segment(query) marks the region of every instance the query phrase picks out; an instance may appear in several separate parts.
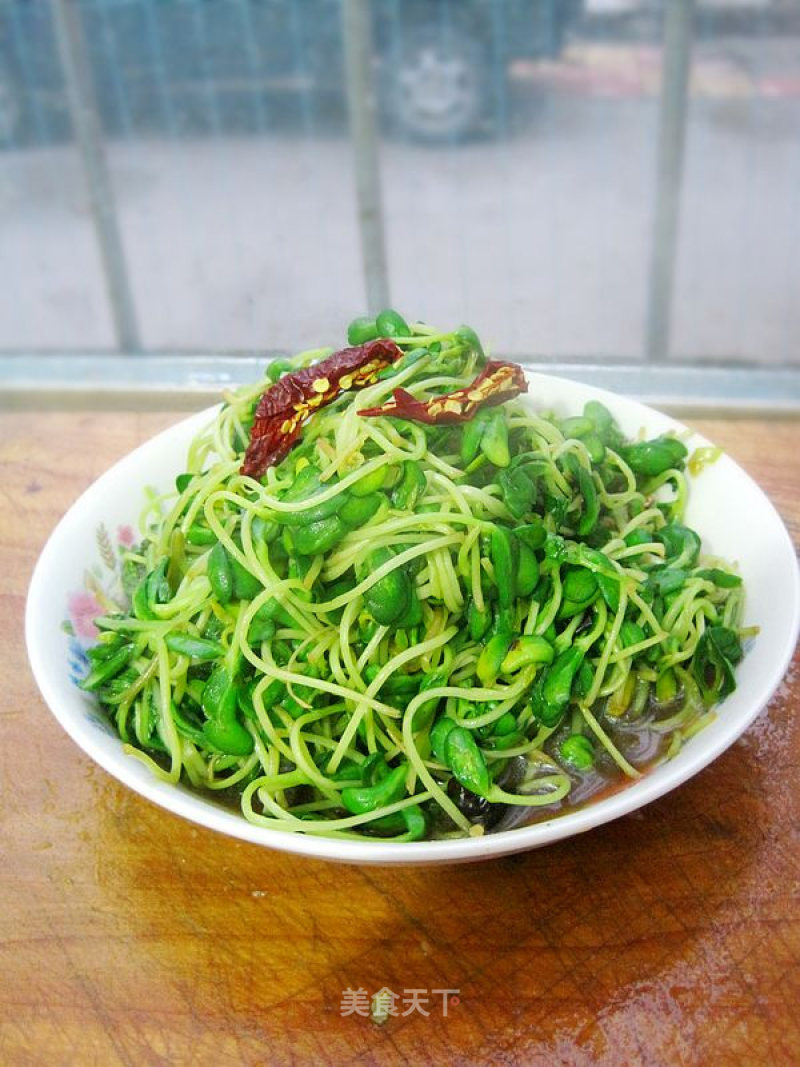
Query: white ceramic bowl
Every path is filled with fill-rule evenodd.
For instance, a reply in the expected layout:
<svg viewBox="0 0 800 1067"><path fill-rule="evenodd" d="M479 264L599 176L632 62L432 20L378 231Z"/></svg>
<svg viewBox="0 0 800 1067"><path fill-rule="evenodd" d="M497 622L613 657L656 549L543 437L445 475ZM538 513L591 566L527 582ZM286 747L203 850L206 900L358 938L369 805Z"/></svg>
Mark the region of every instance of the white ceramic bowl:
<svg viewBox="0 0 800 1067"><path fill-rule="evenodd" d="M84 751L114 777L163 808L199 824L260 845L313 857L363 863L426 864L478 860L533 848L580 833L642 807L692 777L731 745L766 705L786 671L796 642L800 617L800 585L795 551L780 517L758 486L725 455L694 479L686 520L703 537L703 550L738 563L747 589L746 624L757 624L762 630L737 671L737 690L721 705L716 721L691 739L677 756L619 792L586 807L534 825L477 838L412 843L336 840L271 830L254 825L200 793L159 781L139 762L123 753L120 741L88 695L79 690L72 680L90 638L93 597L101 597L114 582L119 543L129 540L141 507L144 485L166 490L174 484L174 477L183 470L189 440L216 414L214 408L186 419L147 442L111 468L78 499L58 525L41 554L30 585L26 615L26 636L31 666L43 696L58 721ZM654 435L672 430L684 434L689 450L709 443L670 418L638 403L588 386L541 374L530 374L529 404L567 414L579 413L586 400L599 399L609 407L626 435ZM65 634L63 621L69 605L74 635ZM93 592L84 591L87 577Z"/></svg>

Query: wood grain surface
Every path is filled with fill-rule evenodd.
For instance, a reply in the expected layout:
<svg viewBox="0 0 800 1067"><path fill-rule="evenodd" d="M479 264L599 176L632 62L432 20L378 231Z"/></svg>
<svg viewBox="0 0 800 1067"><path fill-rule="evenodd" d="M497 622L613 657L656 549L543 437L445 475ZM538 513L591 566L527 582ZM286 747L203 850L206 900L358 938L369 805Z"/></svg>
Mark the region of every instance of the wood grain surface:
<svg viewBox="0 0 800 1067"><path fill-rule="evenodd" d="M0 1064L50 1065L447 1063L452 1064L795 1064L800 1062L800 730L797 661L769 708L739 742L695 779L645 809L576 839L501 861L470 866L401 870L336 866L286 856L200 830L127 791L95 767L62 732L40 699L27 667L22 622L28 578L45 538L76 495L115 460L176 418L171 414L52 412L0 415L0 531L5 579L0 590L3 700L0 706L1 840L0 893ZM727 449L768 491L798 541L800 537L800 421L730 418L693 420L693 424ZM346 989L397 992L400 1014L380 1026L357 1013L341 1014ZM411 988L428 991L427 1016L402 999ZM445 1018L438 989L460 990Z"/></svg>

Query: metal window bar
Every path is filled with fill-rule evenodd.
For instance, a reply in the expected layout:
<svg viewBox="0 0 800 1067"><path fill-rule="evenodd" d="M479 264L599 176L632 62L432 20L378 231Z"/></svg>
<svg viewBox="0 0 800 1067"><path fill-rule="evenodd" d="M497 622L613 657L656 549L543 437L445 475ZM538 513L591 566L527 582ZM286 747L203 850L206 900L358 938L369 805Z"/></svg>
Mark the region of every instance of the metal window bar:
<svg viewBox="0 0 800 1067"><path fill-rule="evenodd" d="M141 347L135 304L127 268L112 186L108 171L96 101L91 82L88 57L79 10L75 0L51 0L51 9L63 74L70 116L84 171L93 223L102 260L107 294L118 347L121 352L138 352Z"/></svg>
<svg viewBox="0 0 800 1067"><path fill-rule="evenodd" d="M674 283L678 238L693 30L697 0L672 0L666 6L664 14L664 41L657 157L657 174L651 246L645 351L648 360L663 361L669 356Z"/></svg>
<svg viewBox="0 0 800 1067"><path fill-rule="evenodd" d="M355 176L355 191L361 244L362 266L369 311L374 315L390 303L385 240L385 224L382 201L376 95L372 66L373 38L369 0L343 0L342 23L345 51L347 96Z"/></svg>

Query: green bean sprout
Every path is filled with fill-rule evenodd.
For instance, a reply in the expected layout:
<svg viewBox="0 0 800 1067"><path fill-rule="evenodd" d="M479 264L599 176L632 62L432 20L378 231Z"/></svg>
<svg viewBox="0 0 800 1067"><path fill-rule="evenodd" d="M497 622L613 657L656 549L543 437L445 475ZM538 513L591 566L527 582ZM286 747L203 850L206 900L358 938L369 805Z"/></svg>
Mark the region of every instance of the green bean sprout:
<svg viewBox="0 0 800 1067"><path fill-rule="evenodd" d="M131 756L171 783L183 783L237 805L248 821L277 831L397 842L493 833L562 812L644 773L712 719L715 706L735 688L734 670L753 631L741 628L745 590L732 565L701 555L701 536L685 524L688 450L677 435L628 441L603 403L589 401L580 413L547 411L525 389L521 368L488 361L472 329L442 332L391 312L352 323L345 354L317 349L268 366L266 380L228 395L211 425L194 439L173 493L147 501L140 540L124 560L125 606L96 620L100 633L83 687L96 695ZM287 415L270 415L277 397L304 396Z"/></svg>

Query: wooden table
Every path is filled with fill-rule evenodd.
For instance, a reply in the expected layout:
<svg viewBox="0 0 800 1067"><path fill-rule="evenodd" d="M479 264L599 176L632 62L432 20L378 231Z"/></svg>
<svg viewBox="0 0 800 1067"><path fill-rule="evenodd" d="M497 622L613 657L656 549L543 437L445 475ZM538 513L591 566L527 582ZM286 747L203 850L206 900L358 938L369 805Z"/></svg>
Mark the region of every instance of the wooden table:
<svg viewBox="0 0 800 1067"><path fill-rule="evenodd" d="M30 571L47 534L75 496L118 457L176 418L174 414L64 412L0 415L3 586L2 598L2 868L0 872L0 1063L66 1065L388 1063L790 1064L800 1062L800 726L797 664L771 705L741 741L696 779L645 809L574 840L485 865L405 870L333 866L274 853L197 829L130 793L93 766L56 725L39 696L26 664L21 618ZM800 534L800 421L726 418L690 420L738 459L769 492L796 537ZM349 990L374 992L384 987L399 995L399 1014L380 1027L357 1011L343 1015L343 999L361 1007ZM460 990L445 1018L438 989Z"/></svg>

